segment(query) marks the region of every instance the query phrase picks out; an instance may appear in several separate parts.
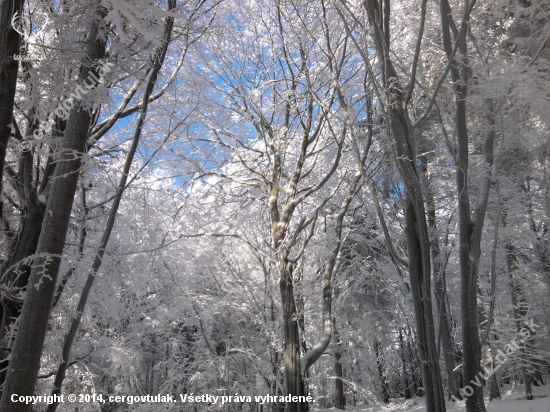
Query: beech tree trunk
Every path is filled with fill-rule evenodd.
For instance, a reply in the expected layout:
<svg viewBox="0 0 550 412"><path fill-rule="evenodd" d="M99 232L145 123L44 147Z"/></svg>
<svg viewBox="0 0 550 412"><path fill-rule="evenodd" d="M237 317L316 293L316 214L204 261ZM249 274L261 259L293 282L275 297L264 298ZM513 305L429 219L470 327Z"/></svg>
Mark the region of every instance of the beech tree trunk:
<svg viewBox="0 0 550 412"><path fill-rule="evenodd" d="M19 321L18 330L12 352L12 358L4 386L4 391L0 406L0 412L31 412L32 405L19 402L11 403L11 394L29 396L33 395L39 369L41 356L54 292L62 256L81 164L91 119L90 112L75 101L75 107L70 111L62 151L53 181L42 228L37 247L37 254L30 277ZM98 36L105 12L97 3L88 36L86 60L81 67L78 84L82 87L89 74L96 71L94 63L104 57L106 44L103 36Z"/></svg>
<svg viewBox="0 0 550 412"><path fill-rule="evenodd" d="M499 391L498 380L496 374L493 374L489 379L489 401L491 401L494 399L501 399L500 390Z"/></svg>
<svg viewBox="0 0 550 412"><path fill-rule="evenodd" d="M2 306L2 315L0 323L0 341L2 345L2 349L0 352L0 363L1 367L0 376L0 385L4 384L9 361L11 343L10 328L19 317L22 305L22 301L19 292L25 289L28 281L31 270L30 264L23 264L18 266L6 274L4 283L8 285L9 290L13 290L14 295L3 294L1 302ZM23 259L31 255L35 252L39 237L45 210L45 205L37 204L26 209L26 214L22 219L22 226L14 243L14 248L13 253L10 253L10 258L7 262L6 268L12 267Z"/></svg>
<svg viewBox="0 0 550 412"><path fill-rule="evenodd" d="M485 357L489 362L487 369L486 367L487 372L477 376L485 377L489 376L489 380L485 379L488 385L489 401L491 401L496 398L501 399L500 392L498 386L498 380L495 373L489 373L495 367L493 358L491 345L488 336L483 342L483 336L480 345L481 343ZM485 314L485 310L483 302L481 288L478 287L479 298L478 301L478 316L480 329L483 329L482 325L486 323L487 333L488 335L489 333L491 325L490 326L491 319L488 319Z"/></svg>
<svg viewBox="0 0 550 412"><path fill-rule="evenodd" d="M461 274L461 301L463 345L463 377L465 386L479 378L481 370L481 349L477 308L478 292L477 282L481 252L481 239L484 220L492 181L491 172L493 161L493 149L495 136L492 99L486 100L486 120L487 126L484 142L484 173L481 180L481 187L472 218L470 207L468 167L469 159L469 142L467 126L466 97L467 99L468 70L466 33L471 5L469 0L464 1L463 20L458 30L453 22L451 9L447 0L441 0L440 11L444 50L448 58L453 60L450 70L452 83L455 94L455 127L457 139L457 161L456 181L458 197L459 232L459 259ZM472 395L466 398L466 412L485 412L482 387L471 385L474 391ZM458 51L462 57L460 61L454 59L451 30L458 42Z"/></svg>
<svg viewBox="0 0 550 412"><path fill-rule="evenodd" d="M518 281L515 277L515 273L519 268L519 263L515 249L511 239L506 239L505 243L506 257L506 262L513 308L513 312L516 324L516 329L518 333L521 329L521 322L527 317L527 310L525 298ZM529 341L520 344L523 362L521 370L524 378L525 386L526 400L532 400L533 398L532 387L533 379L526 366L529 356L526 352L526 349ZM503 215L503 223L506 227L506 217Z"/></svg>
<svg viewBox="0 0 550 412"><path fill-rule="evenodd" d="M405 346L404 346L402 330L400 329L399 333L400 345L401 355L402 369L401 374L402 372L402 377L401 377L404 390L404 398L407 399L411 399L411 393L409 385L408 376L406 365L405 354Z"/></svg>
<svg viewBox="0 0 550 412"><path fill-rule="evenodd" d="M445 401L437 355L431 296L431 277L430 244L422 189L416 163L415 149L411 123L407 111L407 96L399 85L398 76L390 57L390 35L389 31L390 5L389 0L369 1L364 2L374 39L376 50L381 67L386 100L385 107L389 129L395 143L395 158L406 189L405 219L406 223L405 231L407 244L409 273L419 342L418 351L423 384L426 395L426 407L428 412L445 411Z"/></svg>
<svg viewBox="0 0 550 412"><path fill-rule="evenodd" d="M376 362L377 360L377 367L381 388L382 401L385 403L389 403L389 390L387 380L383 370L384 368L383 355L381 352L381 344L379 340L375 337L373 344L375 352Z"/></svg>
<svg viewBox="0 0 550 412"><path fill-rule="evenodd" d="M283 315L283 323L284 341L283 350L285 366L285 375L287 391L286 395L299 396L303 396L302 389L303 389L302 378L300 367L300 343L298 326L298 322L295 316L296 312L296 306L294 297L292 273L294 265L290 262L285 262L281 264L279 269L281 278L279 283L282 303ZM291 402L286 404L286 412L305 412L305 404L298 402Z"/></svg>
<svg viewBox="0 0 550 412"><path fill-rule="evenodd" d="M13 111L19 62L12 57L20 53L21 41L20 35L14 30L12 25L13 17L17 12L20 17L23 11L23 0L3 0L0 5L0 116L0 212L1 228L4 229L3 218L3 177L6 153L12 125Z"/></svg>
<svg viewBox="0 0 550 412"><path fill-rule="evenodd" d="M21 297L24 293L31 271L30 261L27 261L36 251L44 217L46 205L38 200L39 195L47 197L47 185L55 167L52 163L52 157L48 158L40 185L33 177L33 166L34 156L32 150L21 151L19 158L17 175L11 177L15 181L19 202L23 210L20 218L18 232L9 245L8 256L1 269L3 288L10 293L2 294L1 305L0 341L3 348L0 352L0 363L2 367L0 373L0 387L4 385L10 351L13 341L13 336L6 334L19 317L23 301ZM66 121L58 121L57 126L52 133L53 137L59 137L66 125ZM26 135L31 135L37 126L36 122L32 122L27 128ZM34 110L28 110L28 119L34 119Z"/></svg>
<svg viewBox="0 0 550 412"><path fill-rule="evenodd" d="M334 355L335 361L334 366L336 378L335 381L335 408L343 410L345 409L345 397L343 381L342 382L343 374L343 367L341 361L341 350L340 350L342 343L340 340L340 336L336 327L336 321L334 318Z"/></svg>
<svg viewBox="0 0 550 412"><path fill-rule="evenodd" d="M436 303L439 314L441 317L440 328L441 340L441 344L443 351L443 356L447 378L448 392L448 399L451 399L451 396L455 396L457 399L461 399L458 382L455 370L454 349L450 333L450 327L445 303L444 286L441 273L436 273L435 283L436 293Z"/></svg>
<svg viewBox="0 0 550 412"><path fill-rule="evenodd" d="M6 272L2 271L5 277L4 283L10 291L14 294L13 299L7 296L3 296L2 301L2 317L0 329L0 340L4 339L8 330L14 319L18 318L22 303L17 296L23 291L27 284L31 269L30 262L20 262L35 253L41 229L45 210L45 205L35 202L24 208L25 214L21 219L20 223L21 227L13 243L5 265Z"/></svg>
<svg viewBox="0 0 550 412"><path fill-rule="evenodd" d="M436 306L439 314L439 336L438 347L441 342L443 349L443 356L447 378L448 394L449 401L453 395L456 399L461 399L460 393L455 371L454 352L454 347L452 341L446 303L446 286L444 279L446 267L445 262L445 256L442 256L440 250L440 237L438 231L433 194L429 185L429 180L425 185L427 208L428 224L432 234L432 238L430 243L433 268ZM425 155L420 156L420 167L423 175L427 178L427 160ZM433 149L433 145L429 148L421 148L425 153Z"/></svg>
<svg viewBox="0 0 550 412"><path fill-rule="evenodd" d="M171 37L174 18L167 15L161 50L157 51L153 64L153 69L144 93L140 114L131 145L109 214L104 232L90 272L87 279L76 309L76 314L73 318L63 346L62 359L55 378L51 396L60 395L68 366L71 351L90 292L101 264L112 231L114 226L119 207L126 185L131 166L140 140L143 126L147 115L149 98L152 94L159 72L163 64ZM60 402L54 402L48 405L46 412L55 412ZM176 0L168 0L168 11L173 10L176 4ZM147 392L152 394L152 388ZM152 377L150 383L152 384Z"/></svg>

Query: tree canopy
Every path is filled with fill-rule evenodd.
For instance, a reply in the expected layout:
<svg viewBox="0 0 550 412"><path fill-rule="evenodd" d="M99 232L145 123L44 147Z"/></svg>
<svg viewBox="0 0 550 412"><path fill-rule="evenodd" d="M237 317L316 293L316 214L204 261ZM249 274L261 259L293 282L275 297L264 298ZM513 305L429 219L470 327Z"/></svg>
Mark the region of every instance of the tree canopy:
<svg viewBox="0 0 550 412"><path fill-rule="evenodd" d="M124 411L197 410L301 412L363 404L423 401L428 412L444 412L453 400L468 412L481 412L509 386L529 401L543 392L549 375L550 249L550 6L542 0L414 0L95 0L91 1L5 0L0 6L0 193L0 411L69 411L76 407L62 398L34 402L13 401L24 396L77 394L87 401L78 405L80 411ZM188 400L203 395L199 404Z"/></svg>

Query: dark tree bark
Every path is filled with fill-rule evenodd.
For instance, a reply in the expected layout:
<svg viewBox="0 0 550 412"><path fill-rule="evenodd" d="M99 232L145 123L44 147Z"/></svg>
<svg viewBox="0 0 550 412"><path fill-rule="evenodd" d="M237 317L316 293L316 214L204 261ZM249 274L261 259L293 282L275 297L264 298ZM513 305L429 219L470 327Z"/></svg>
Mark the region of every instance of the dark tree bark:
<svg viewBox="0 0 550 412"><path fill-rule="evenodd" d="M501 399L500 391L499 389L497 376L494 372L489 378L488 386L489 392L489 401L492 401L494 399ZM489 371L494 369L494 363L492 355L492 351L491 346L488 341L485 345L485 349L487 353L487 357L491 359L490 367Z"/></svg>
<svg viewBox="0 0 550 412"><path fill-rule="evenodd" d="M83 208L79 231L78 256L78 260L81 260L83 257L84 247L86 240L88 232L86 228L88 220L89 209L86 203L87 189L83 184L81 188L82 208ZM52 310L56 307L63 293L65 287L67 283L70 279L76 270L77 266L76 263L69 268L65 274L58 283L52 303Z"/></svg>
<svg viewBox="0 0 550 412"><path fill-rule="evenodd" d="M12 359L4 386L4 391L0 406L0 411L11 412L30 411L33 405L22 403L11 403L11 394L31 396L34 392L54 292L67 232L81 164L91 121L91 112L75 102L75 106L70 112L59 162L54 177L36 253L37 257L34 261L19 321L17 334L12 351ZM82 64L79 76L79 88L84 84L90 73L98 74L94 64L105 55L106 40L100 35L100 26L105 13L97 3L88 36L86 56L87 61Z"/></svg>
<svg viewBox="0 0 550 412"><path fill-rule="evenodd" d="M46 205L38 200L40 195L47 198L49 189L48 183L55 167L50 156L43 171L41 183L33 179L33 169L34 155L32 150L20 152L17 174L13 176L11 170L7 169L8 175L16 188L21 209L21 214L18 231L9 246L8 257L1 269L3 289L10 292L2 295L1 304L0 342L3 348L0 352L0 364L4 366L0 374L0 385L4 384L12 340L8 332L18 319L23 302L22 298L31 272L31 256L35 253L41 231ZM65 127L66 122L57 120L57 126L54 130L53 137L60 137ZM31 135L37 126L36 122L32 122L27 128L27 135ZM30 109L28 115L29 119L34 119L34 111ZM22 138L16 125L14 123L17 138Z"/></svg>
<svg viewBox="0 0 550 412"><path fill-rule="evenodd" d="M525 320L528 313L526 300L520 284L516 277L516 273L519 268L519 262L516 251L511 239L507 238L505 241L506 259L506 264L509 280L509 284L511 295L511 299L513 307L513 313L516 324L516 330L518 334L521 329L521 322ZM533 400L532 386L533 384L533 377L527 367L529 355L527 350L531 341L527 340L520 345L523 363L521 368L525 383L526 400ZM503 214L503 225L507 227L506 214Z"/></svg>
<svg viewBox="0 0 550 412"><path fill-rule="evenodd" d="M385 404L389 402L389 390L387 380L384 374L384 366L383 355L381 352L381 344L379 340L375 338L373 343L374 347L378 373L381 387L382 400Z"/></svg>
<svg viewBox="0 0 550 412"><path fill-rule="evenodd" d="M482 297L482 290L479 286L479 295L478 304L480 327L483 331L483 324L486 325L481 337L480 343L484 350L486 359L485 363L489 362L490 367L489 372L493 370L494 365L494 361L492 353L491 344L488 338L490 334L493 320L495 304L496 286L496 255L497 251L500 217L501 212L500 203L500 195L499 182L496 188L498 203L497 214L493 240L493 248L491 253L492 259L490 283L491 281L490 300L486 316L485 312L484 303ZM494 373L489 373L489 402L497 398L501 399L498 383L497 375ZM498 340L498 334L492 333L494 340Z"/></svg>
<svg viewBox="0 0 550 412"><path fill-rule="evenodd" d="M171 37L174 18L167 15L165 25L162 47L155 55L153 63L153 69L145 90L139 117L130 149L126 159L121 178L117 188L114 200L110 210L105 229L99 247L76 309L76 316L72 319L70 327L63 346L62 359L55 377L52 396L60 395L62 386L69 363L72 346L92 287L97 273L102 263L102 259L112 232L122 197L124 192L135 153L136 153L147 114L149 98L152 94L158 75L164 61ZM48 405L47 412L55 412L60 402L54 402ZM168 10L173 10L176 4L176 0L168 0Z"/></svg>
<svg viewBox="0 0 550 412"><path fill-rule="evenodd" d="M22 302L19 297L26 286L31 269L30 262L21 262L35 252L39 237L46 206L38 201L36 194L33 190L27 190L30 186L30 182L26 185L26 181L31 178L33 157L29 150L21 153L19 164L18 179L24 195L19 197L23 204L19 231L10 246L7 260L3 268L3 283L15 299L11 299L7 296L2 296L2 321L0 329L0 339L4 338L10 326L19 315Z"/></svg>
<svg viewBox="0 0 550 412"><path fill-rule="evenodd" d="M494 363L491 346L489 339L485 339L485 341L481 341L482 349L485 354L485 358L488 360L483 362L488 362L485 374L479 375L477 376L485 377L489 377L487 381L488 385L489 398L489 402L496 398L501 399L500 391L499 390L497 377L495 373L488 373L494 369ZM482 329L482 324L486 323L488 328L490 328L489 321L485 315L485 310L483 304L483 300L480 298L478 301L478 318L480 322L480 329ZM479 295L481 298L481 290L479 290Z"/></svg>
<svg viewBox="0 0 550 412"><path fill-rule="evenodd" d="M419 342L418 351L424 389L426 393L426 406L428 412L445 411L444 395L437 355L431 296L431 278L430 245L422 188L416 164L416 155L411 123L407 110L408 92L403 91L399 84L398 76L390 56L390 35L389 30L390 0L375 0L362 3L366 9L382 74L386 101L385 108L389 129L395 143L395 158L406 189L405 219L406 223L405 231L408 253L408 266ZM411 83L411 91L414 84L414 74ZM423 25L418 38L421 39Z"/></svg>
<svg viewBox="0 0 550 412"><path fill-rule="evenodd" d="M484 173L475 209L472 218L470 206L468 167L469 157L466 102L468 91L468 69L466 33L469 13L475 2L465 0L462 23L459 30L452 20L452 12L447 0L441 0L440 11L444 50L449 60L453 61L450 71L455 97L455 125L457 140L457 171L456 175L458 199L459 231L459 258L461 274L461 301L463 344L463 377L466 385L477 379L481 370L481 349L477 308L478 292L477 282L481 252L481 237L491 184L491 169L493 162L493 150L495 135L493 113L493 103L491 99L486 100L486 116L487 126L484 145ZM465 399L467 412L485 412L482 387L472 385L474 393ZM451 36L451 30L455 37L462 60L455 60Z"/></svg>
<svg viewBox="0 0 550 412"><path fill-rule="evenodd" d="M45 210L45 205L37 204L26 208L26 215L21 220L21 227L17 237L14 243L14 249L10 255L11 259L7 260L7 267L14 267L10 272L5 274L5 280L6 288L10 293L3 294L1 303L2 305L2 316L0 326L0 341L2 345L2 349L0 352L0 364L3 368L0 372L0 386L4 383L9 362L11 343L9 331L14 323L19 317L22 305L21 291L25 290L32 267L28 264L15 265L30 256L35 252L39 237Z"/></svg>
<svg viewBox="0 0 550 412"><path fill-rule="evenodd" d="M0 5L0 219L2 223L1 227L4 228L3 219L3 177L7 147L11 131L12 123L14 102L19 62L12 57L19 54L21 45L21 37L17 31L12 27L13 18L16 13L21 17L23 10L23 0L3 0Z"/></svg>
<svg viewBox="0 0 550 412"><path fill-rule="evenodd" d="M291 262L279 263L280 280L279 283L282 303L283 315L283 322L284 342L283 351L285 366L285 376L287 393L296 396L303 396L303 388L302 377L300 369L300 343L297 319L295 320L296 307L295 303L292 274L294 268ZM286 407L286 412L302 412L304 407L299 403L289 403Z"/></svg>
<svg viewBox="0 0 550 412"><path fill-rule="evenodd" d="M456 399L461 399L460 393L455 371L454 350L445 300L446 298L446 288L445 279L446 263L448 256L442 255L440 249L440 236L438 232L435 208L435 204L429 181L426 181L425 188L427 208L428 225L431 232L431 240L430 245L434 279L436 308L439 314L439 329L438 352L440 343L443 348L443 355L447 377L448 395L449 401L453 395ZM427 179L428 158L424 155L420 157L420 168L425 179ZM421 148L423 152L428 152L434 149L432 144L430 148L425 147Z"/></svg>
<svg viewBox="0 0 550 412"><path fill-rule="evenodd" d="M411 399L411 393L409 385L408 376L406 365L407 365L405 358L405 346L404 344L402 330L400 329L399 333L402 368L401 375L402 383L404 390L404 399Z"/></svg>
<svg viewBox="0 0 550 412"><path fill-rule="evenodd" d="M460 400L459 386L455 370L454 352L454 348L451 337L447 311L445 303L445 299L446 293L444 289L443 274L440 272L435 272L436 303L439 314L441 318L440 325L440 334L441 344L443 351L443 356L447 378L448 392L448 400L453 396Z"/></svg>
<svg viewBox="0 0 550 412"><path fill-rule="evenodd" d="M336 327L336 321L334 318L334 355L335 361L334 366L336 378L335 381L335 408L342 410L345 410L346 401L343 382L342 380L343 376L343 366L341 362L341 346L342 344L338 330Z"/></svg>

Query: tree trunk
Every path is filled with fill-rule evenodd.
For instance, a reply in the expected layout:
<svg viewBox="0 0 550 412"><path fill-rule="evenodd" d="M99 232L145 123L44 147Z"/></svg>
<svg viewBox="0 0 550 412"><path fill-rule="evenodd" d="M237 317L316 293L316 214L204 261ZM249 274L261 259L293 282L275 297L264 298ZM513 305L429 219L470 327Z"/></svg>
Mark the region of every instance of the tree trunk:
<svg viewBox="0 0 550 412"><path fill-rule="evenodd" d="M0 412L29 412L33 405L22 403L11 403L11 395L29 396L33 395L39 369L41 356L54 292L67 232L80 169L91 119L90 112L75 101L75 107L70 111L61 155L53 181L42 228L37 247L37 256L30 277L19 321L18 330L12 353L12 358L5 382L3 395L0 405ZM79 78L79 87L83 87L89 74L95 71L94 66L89 64L105 57L105 40L99 35L100 25L105 13L96 3L96 7L88 36L87 49L87 61L81 67Z"/></svg>
<svg viewBox="0 0 550 412"><path fill-rule="evenodd" d="M454 350L450 333L450 328L445 301L446 295L446 285L444 279L446 268L443 261L444 259L440 252L440 239L437 227L437 221L435 211L435 205L432 192L428 180L425 184L427 208L428 224L432 234L432 239L430 244L433 267L436 306L439 314L439 336L438 347L441 342L443 349L443 355L447 377L448 395L449 401L453 396L457 399L461 399L460 393L455 371ZM427 160L425 156L420 156L420 167L423 174L427 179ZM433 145L429 148L433 150Z"/></svg>
<svg viewBox="0 0 550 412"><path fill-rule="evenodd" d="M414 392L417 397L423 397L423 385L420 366L419 363L419 359L416 342L417 338L413 334L409 325L409 331L407 343L409 360L409 364L411 369L411 373L413 381Z"/></svg>
<svg viewBox="0 0 550 412"><path fill-rule="evenodd" d="M14 102L19 62L12 57L20 53L21 41L20 35L13 27L13 18L16 13L21 17L23 10L23 0L3 0L0 5L0 116L0 214L1 228L4 229L3 218L3 176L7 146L11 132Z"/></svg>
<svg viewBox="0 0 550 412"><path fill-rule="evenodd" d="M432 411L445 410L444 397L441 381L439 366L436 354L435 337L431 303L426 301L426 291L423 277L425 276L422 269L420 245L418 241L416 226L416 217L410 199L408 199L408 204L405 211L406 225L406 236L408 248L409 262L409 269L411 280L411 287L416 319L419 344L417 349L422 373L423 386L426 396L426 401L429 406L427 410Z"/></svg>
<svg viewBox="0 0 550 412"><path fill-rule="evenodd" d="M483 225L491 184L491 168L493 163L494 127L492 100L487 99L487 128L484 145L485 172L482 178L480 193L472 219L470 207L468 169L469 155L466 105L468 78L466 31L471 4L466 0L462 24L455 34L462 60L453 62L450 69L453 88L455 93L455 111L454 120L457 139L457 162L456 181L458 197L459 232L459 259L461 275L461 302L463 345L463 377L466 385L475 380L481 371L481 350L477 309L478 290L477 285L479 265L481 253L481 238ZM444 50L448 58L454 60L453 49L450 32L452 23L452 12L447 0L441 0L440 11ZM466 412L486 412L482 388L472 384L473 394L466 398Z"/></svg>
<svg viewBox="0 0 550 412"><path fill-rule="evenodd" d="M500 390L499 391L498 380L496 374L492 374L490 378L489 379L489 401L491 401L494 399L501 399Z"/></svg>
<svg viewBox="0 0 550 412"><path fill-rule="evenodd" d="M421 397L423 396L422 389L422 383L421 378L418 373L417 363L411 360L416 358L412 350L410 342L408 342L409 355L411 362L410 364L412 381L412 385L415 396Z"/></svg>
<svg viewBox="0 0 550 412"><path fill-rule="evenodd" d="M402 372L402 383L404 390L404 398L407 399L411 399L411 392L409 386L408 376L406 367L405 352L405 346L404 346L402 330L400 328L399 334L401 355L402 369L401 374Z"/></svg>
<svg viewBox="0 0 550 412"><path fill-rule="evenodd" d="M381 352L381 345L380 341L376 338L374 340L374 347L377 365L377 368L381 387L382 401L385 403L389 403L389 390L386 377L383 370L384 366L383 357L382 359L383 354Z"/></svg>
<svg viewBox="0 0 550 412"><path fill-rule="evenodd" d="M437 355L431 296L431 278L430 245L422 189L417 168L414 142L410 120L406 109L407 105L406 95L399 86L398 77L390 57L390 39L389 26L390 4L389 0L369 1L363 2L372 30L379 61L381 66L386 100L386 110L388 125L395 144L395 158L407 192L405 211L409 274L419 341L418 354L421 365L423 383L426 394L426 407L428 412L445 411L445 401Z"/></svg>
<svg viewBox="0 0 550 412"><path fill-rule="evenodd" d="M334 354L335 362L334 366L336 378L335 381L335 408L338 409L344 410L346 402L345 401L344 385L342 380L343 376L343 367L341 361L341 351L340 349L342 344L338 330L336 328L336 321L334 318Z"/></svg>
<svg viewBox="0 0 550 412"><path fill-rule="evenodd" d="M441 343L443 350L443 356L447 378L448 392L448 399L450 400L453 395L456 399L461 399L458 382L455 370L454 353L454 348L451 337L446 307L444 300L445 292L441 274L437 274L435 282L436 292L436 303L441 320L440 325Z"/></svg>
<svg viewBox="0 0 550 412"><path fill-rule="evenodd" d="M526 317L528 312L525 298L520 285L514 274L519 268L519 263L515 249L511 239L506 239L505 244L507 272L508 272L514 318L516 323L516 331L519 333L521 329L521 323ZM526 365L529 355L526 351L528 341L520 344L523 363L521 368L525 383L526 400L533 400L532 385L532 377L527 368ZM503 225L507 227L505 214L503 217Z"/></svg>
<svg viewBox="0 0 550 412"><path fill-rule="evenodd" d="M30 262L14 266L17 263L33 254L36 249L46 206L39 204L26 209L26 214L22 219L22 226L14 243L14 248L13 253L10 253L10 258L7 262L6 268L14 267L5 276L5 280L8 290L13 290L15 297L4 293L1 300L2 308L2 316L0 326L0 340L2 347L0 354L0 363L1 367L0 376L0 385L4 384L9 362L10 349L12 345L12 338L9 332L17 319L19 318L22 305L21 293L27 285L31 270ZM0 389L0 395L4 392Z"/></svg>
<svg viewBox="0 0 550 412"><path fill-rule="evenodd" d="M296 317L296 306L294 297L292 273L293 273L293 264L290 262L283 262L279 264L280 278L279 282L283 313L283 335L284 339L283 350L285 366L285 375L287 392L286 395L299 396L303 396L302 390L303 388L300 364L300 343L298 325ZM305 407L304 403L296 402L291 402L286 404L285 412L305 412Z"/></svg>
<svg viewBox="0 0 550 412"><path fill-rule="evenodd" d="M493 358L491 346L488 340L487 340L484 345L485 356L487 360L484 364L488 361L487 365L489 366L486 370L484 375L485 377L489 376L488 383L489 401L492 401L494 399L501 399L496 373L492 373L496 365Z"/></svg>
<svg viewBox="0 0 550 412"><path fill-rule="evenodd" d="M102 263L102 259L113 228L132 164L141 136L142 129L147 115L149 99L152 93L159 72L162 66L170 42L174 17L168 16L166 20L162 46L157 52L153 64L153 69L145 90L139 118L136 127L131 147L127 156L120 181L117 188L101 241L90 272L87 279L77 306L76 313L72 320L62 351L62 359L55 377L52 396L60 395L63 382L65 378L72 346L92 287L97 273ZM53 402L48 405L46 412L55 412L60 402ZM152 393L154 360L152 360L151 369L150 390L147 392ZM168 11L175 9L176 0L168 0Z"/></svg>
<svg viewBox="0 0 550 412"><path fill-rule="evenodd" d="M9 246L8 257L1 270L3 287L11 293L2 295L1 305L0 341L4 349L0 351L0 365L3 365L0 374L0 388L4 385L10 351L13 341L13 337L7 334L19 317L23 301L19 296L23 296L31 271L31 263L29 259L36 251L44 217L46 205L38 200L39 195L47 196L47 184L55 168L52 164L52 157L48 158L40 184L33 179L33 164L34 158L32 150L21 151L19 158L17 175L12 177L16 183L19 202L24 207L20 219L18 233ZM58 127L52 133L52 137L59 137L66 125L66 121L58 121ZM32 122L27 128L27 135L31 135L36 128L37 122ZM34 119L34 109L27 112L30 119Z"/></svg>
<svg viewBox="0 0 550 412"><path fill-rule="evenodd" d="M487 372L483 375L477 375L480 376L489 376L488 382L489 402L496 398L501 399L500 391L499 390L497 377L495 373L488 373L494 369L494 363L491 346L489 339L487 337L484 342L482 337L481 345L483 345L483 350L487 361L483 362L489 362L490 368L486 368ZM491 319L487 319L484 307L481 288L478 288L479 299L478 300L478 317L481 330L482 326L486 322L487 336L489 333L491 325L490 326ZM494 289L491 297L494 299ZM494 277L492 280L495 281Z"/></svg>
<svg viewBox="0 0 550 412"><path fill-rule="evenodd" d="M3 273L4 277L3 283L16 295L20 295L26 286L30 274L31 268L30 262L21 262L25 259L34 254L38 242L45 210L45 205L37 203L24 208L24 215L21 220L21 227L13 244L13 247L9 254L9 258L5 266L8 271ZM0 331L0 340L4 339L9 328L13 323L14 319L18 319L22 301L8 298L8 296L3 296L2 303L3 310Z"/></svg>

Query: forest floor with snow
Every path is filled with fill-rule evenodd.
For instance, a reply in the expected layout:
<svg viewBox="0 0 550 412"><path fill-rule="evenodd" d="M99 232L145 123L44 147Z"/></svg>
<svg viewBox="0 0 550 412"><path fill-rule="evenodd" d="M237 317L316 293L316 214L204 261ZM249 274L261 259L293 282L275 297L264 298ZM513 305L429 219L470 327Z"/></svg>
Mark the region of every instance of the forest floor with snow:
<svg viewBox="0 0 550 412"><path fill-rule="evenodd" d="M488 402L488 397L485 397L487 412L550 412L550 383L542 387L533 387L534 399L529 401L525 400L525 394L523 386L518 386L512 391L510 387L506 387L500 388L502 398ZM425 411L424 399L418 398L413 400L392 400L389 405L372 405L346 406L346 411L359 412L387 412L394 411L411 412L416 411L421 412ZM450 401L447 405L447 412L462 412L466 410L465 406ZM324 409L320 412L333 412L338 410L334 408Z"/></svg>

